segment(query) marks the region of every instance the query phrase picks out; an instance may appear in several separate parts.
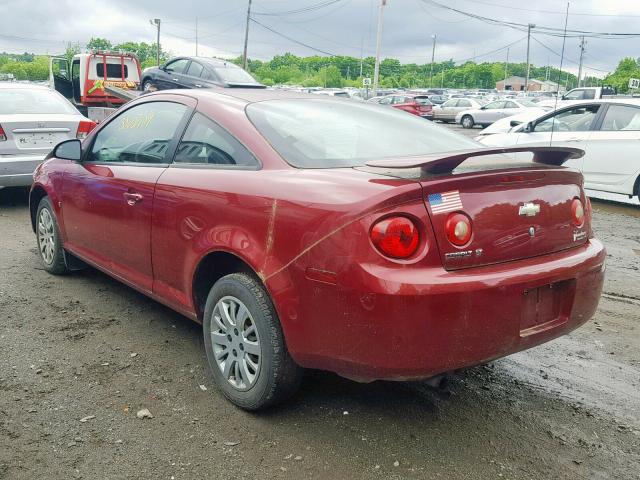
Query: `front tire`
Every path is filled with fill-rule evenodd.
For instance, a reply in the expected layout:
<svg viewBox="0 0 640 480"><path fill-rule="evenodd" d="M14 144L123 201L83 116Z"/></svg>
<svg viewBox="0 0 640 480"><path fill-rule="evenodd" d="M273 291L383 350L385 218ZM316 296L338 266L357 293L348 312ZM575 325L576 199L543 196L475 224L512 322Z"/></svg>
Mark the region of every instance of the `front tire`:
<svg viewBox="0 0 640 480"><path fill-rule="evenodd" d="M145 79L143 82L142 87L142 91L144 92L148 92L153 83L150 79Z"/></svg>
<svg viewBox="0 0 640 480"><path fill-rule="evenodd" d="M38 206L36 217L36 234L38 249L44 268L48 272L57 275L65 274L69 272L65 262L63 248L57 220L49 198L45 196L41 200Z"/></svg>
<svg viewBox="0 0 640 480"><path fill-rule="evenodd" d="M210 368L216 384L226 398L239 407L248 410L259 410L284 401L298 389L302 376L302 369L290 358L277 314L266 291L260 282L247 274L235 273L224 277L217 281L211 289L205 306L203 328L205 348Z"/></svg>
<svg viewBox="0 0 640 480"><path fill-rule="evenodd" d="M466 115L462 117L461 122L462 127L466 129L472 129L475 124L473 117L470 115Z"/></svg>

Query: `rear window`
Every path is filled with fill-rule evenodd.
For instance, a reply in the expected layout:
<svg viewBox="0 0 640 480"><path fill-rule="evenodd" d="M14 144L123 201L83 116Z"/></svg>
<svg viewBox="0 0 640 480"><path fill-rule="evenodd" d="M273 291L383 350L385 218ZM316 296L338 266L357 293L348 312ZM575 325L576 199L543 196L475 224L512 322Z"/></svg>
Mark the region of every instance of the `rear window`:
<svg viewBox="0 0 640 480"><path fill-rule="evenodd" d="M452 131L415 116L393 109L380 108L374 105L319 99L288 99L257 102L249 105L246 110L248 116L260 132L290 165L300 168L328 168L361 166L371 159L397 158L473 148L478 148L479 144Z"/></svg>
<svg viewBox="0 0 640 480"><path fill-rule="evenodd" d="M433 104L429 99L428 97L414 97L415 102L421 105L426 105L424 106L433 105Z"/></svg>
<svg viewBox="0 0 640 480"><path fill-rule="evenodd" d="M258 83L251 75L244 70L234 65L227 66L218 66L213 69L215 73L223 82L228 83L233 83L254 84Z"/></svg>
<svg viewBox="0 0 640 480"><path fill-rule="evenodd" d="M122 79L122 64L113 64L107 63L107 78L112 78ZM96 63L96 72L98 77L104 77L104 63ZM125 63L124 68L124 78L126 79L128 76L128 67Z"/></svg>
<svg viewBox="0 0 640 480"><path fill-rule="evenodd" d="M65 99L54 91L43 89L0 89L0 115L5 114L78 114L79 112Z"/></svg>

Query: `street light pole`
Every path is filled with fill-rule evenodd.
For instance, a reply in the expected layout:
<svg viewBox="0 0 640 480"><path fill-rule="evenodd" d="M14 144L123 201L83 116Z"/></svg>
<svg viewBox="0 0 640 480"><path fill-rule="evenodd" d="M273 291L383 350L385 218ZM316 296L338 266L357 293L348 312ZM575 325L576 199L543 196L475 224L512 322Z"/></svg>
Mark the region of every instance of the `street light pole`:
<svg viewBox="0 0 640 480"><path fill-rule="evenodd" d="M198 55L198 17L196 17L195 22L195 52L196 58Z"/></svg>
<svg viewBox="0 0 640 480"><path fill-rule="evenodd" d="M437 34L433 34L435 35L432 35L433 42L432 53L431 61L430 78L429 87L432 88L433 86L433 72L435 55L435 51L437 38Z"/></svg>
<svg viewBox="0 0 640 480"><path fill-rule="evenodd" d="M160 52L161 54L160 45L160 33L161 19L156 18L156 19L149 20L151 24L156 26L157 28L157 56L156 54L157 60L157 64L159 67L160 63Z"/></svg>
<svg viewBox="0 0 640 480"><path fill-rule="evenodd" d="M374 71L373 88L373 92L374 96L377 96L379 80L380 54L382 33L383 19L383 14L384 8L387 4L387 0L380 0L377 29L376 44L376 53Z"/></svg>
<svg viewBox="0 0 640 480"><path fill-rule="evenodd" d="M245 36L244 40L243 59L243 66L244 70L248 70L248 59L247 55L248 43L249 28L251 9L252 0L248 0L248 4L246 22Z"/></svg>

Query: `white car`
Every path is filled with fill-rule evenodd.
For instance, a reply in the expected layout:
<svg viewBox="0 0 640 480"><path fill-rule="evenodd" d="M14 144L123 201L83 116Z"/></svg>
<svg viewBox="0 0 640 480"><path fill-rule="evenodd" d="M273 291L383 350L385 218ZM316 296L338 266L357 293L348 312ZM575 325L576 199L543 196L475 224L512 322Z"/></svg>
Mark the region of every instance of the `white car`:
<svg viewBox="0 0 640 480"><path fill-rule="evenodd" d="M462 125L465 128L472 128L476 125L481 125L485 127L500 119L520 113L529 108L539 108L535 103L528 100L513 100L500 100L489 103L477 109L466 110L458 113L455 118L455 122Z"/></svg>
<svg viewBox="0 0 640 480"><path fill-rule="evenodd" d="M510 132L483 136L478 139L484 145L494 147L504 147L524 145L531 146L565 146L579 148L585 151L585 155L579 159L570 160L565 165L574 167L582 171L585 179L585 187L589 189L629 195L640 195L640 99L609 99L603 100L584 101L560 108L555 111L546 113L512 128Z"/></svg>
<svg viewBox="0 0 640 480"><path fill-rule="evenodd" d="M70 102L57 92L45 86L21 83L0 84L0 188L30 186L32 182L32 175L35 169L59 142L72 138L83 138L95 127L95 123L82 116Z"/></svg>
<svg viewBox="0 0 640 480"><path fill-rule="evenodd" d="M522 124L533 120L545 114L548 110L533 108L528 108L524 112L512 116L503 118L495 122L486 128L480 131L478 135L475 139L476 141L480 141L484 136L491 135L498 133L507 133Z"/></svg>

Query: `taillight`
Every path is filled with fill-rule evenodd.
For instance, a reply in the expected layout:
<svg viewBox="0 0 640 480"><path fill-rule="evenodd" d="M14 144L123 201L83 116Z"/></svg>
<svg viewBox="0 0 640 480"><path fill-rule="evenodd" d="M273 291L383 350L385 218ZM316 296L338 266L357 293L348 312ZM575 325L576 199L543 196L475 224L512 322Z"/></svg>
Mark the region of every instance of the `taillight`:
<svg viewBox="0 0 640 480"><path fill-rule="evenodd" d="M403 259L410 257L415 253L418 247L420 238L417 226L409 218L400 216L389 217L379 221L371 229L370 236L373 244L380 252L387 256L392 258Z"/></svg>
<svg viewBox="0 0 640 480"><path fill-rule="evenodd" d="M78 125L76 136L77 139L82 139L86 138L91 131L95 128L96 124L95 122L91 121L80 121Z"/></svg>
<svg viewBox="0 0 640 480"><path fill-rule="evenodd" d="M6 141L7 139L6 135L1 125L0 126L0 141Z"/></svg>
<svg viewBox="0 0 640 480"><path fill-rule="evenodd" d="M580 227L584 224L585 218L585 211L582 203L580 199L575 198L572 202L571 206L572 218L573 222L575 226Z"/></svg>
<svg viewBox="0 0 640 480"><path fill-rule="evenodd" d="M470 218L466 215L461 213L453 213L448 216L445 225L446 234L448 239L453 245L460 246L466 245L472 237L472 226Z"/></svg>

